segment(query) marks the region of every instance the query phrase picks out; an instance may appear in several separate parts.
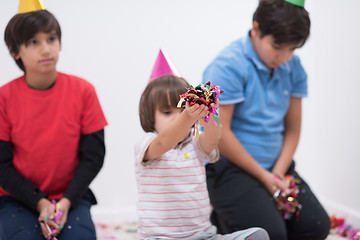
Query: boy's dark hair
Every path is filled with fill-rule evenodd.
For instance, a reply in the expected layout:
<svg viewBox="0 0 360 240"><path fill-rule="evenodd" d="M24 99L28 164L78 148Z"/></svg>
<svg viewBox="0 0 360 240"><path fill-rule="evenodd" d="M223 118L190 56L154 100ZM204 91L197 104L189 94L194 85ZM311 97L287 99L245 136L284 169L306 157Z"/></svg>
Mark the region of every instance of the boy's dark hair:
<svg viewBox="0 0 360 240"><path fill-rule="evenodd" d="M283 0L260 0L259 4L253 16L253 21L259 22L259 27L262 37L268 35L272 35L276 44L295 44L298 48L302 47L305 43L310 33L310 22L309 13L305 9L305 8L294 5Z"/></svg>
<svg viewBox="0 0 360 240"><path fill-rule="evenodd" d="M13 56L17 65L25 72L25 68L21 59L16 60L15 57L19 52L20 48L20 45L24 44L27 46L29 40L34 37L37 33L41 32L48 33L54 31L60 42L61 42L61 29L59 24L55 17L47 10L41 10L20 14L16 14L9 22L5 30L4 39L9 50L11 55Z"/></svg>
<svg viewBox="0 0 360 240"><path fill-rule="evenodd" d="M150 82L146 87L141 97L139 106L139 110L140 122L142 127L145 132L155 132L155 110L163 110L171 108L176 107L182 93L183 93L191 86L182 78L171 75L166 75L155 79Z"/></svg>

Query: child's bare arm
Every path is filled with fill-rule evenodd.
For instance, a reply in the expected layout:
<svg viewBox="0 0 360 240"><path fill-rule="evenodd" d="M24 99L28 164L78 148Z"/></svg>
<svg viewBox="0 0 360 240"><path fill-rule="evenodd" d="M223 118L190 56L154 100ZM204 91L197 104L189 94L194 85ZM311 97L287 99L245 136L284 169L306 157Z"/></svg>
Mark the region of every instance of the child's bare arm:
<svg viewBox="0 0 360 240"><path fill-rule="evenodd" d="M199 143L201 147L205 152L206 153L210 153L217 145L221 137L221 127L218 123L216 126L212 121L215 121L214 116L211 112L210 117L211 118L209 122L205 123L204 128L204 132L200 135L199 139ZM218 107L219 103L218 99L217 102L212 104L212 106L214 109Z"/></svg>
<svg viewBox="0 0 360 240"><path fill-rule="evenodd" d="M294 153L297 147L299 139L301 127L301 98L291 97L290 101L290 105L287 113L285 117L285 125L283 145L282 149L278 158L272 170L272 172L280 176L284 176L292 161Z"/></svg>
<svg viewBox="0 0 360 240"><path fill-rule="evenodd" d="M157 136L150 144L144 156L144 160L149 160L154 159L159 157L168 151L172 149L180 142L186 138L189 133L191 128L196 121L202 117L206 116L208 108L205 106L196 104L191 107L187 104L184 110L176 119L171 122L160 131Z"/></svg>

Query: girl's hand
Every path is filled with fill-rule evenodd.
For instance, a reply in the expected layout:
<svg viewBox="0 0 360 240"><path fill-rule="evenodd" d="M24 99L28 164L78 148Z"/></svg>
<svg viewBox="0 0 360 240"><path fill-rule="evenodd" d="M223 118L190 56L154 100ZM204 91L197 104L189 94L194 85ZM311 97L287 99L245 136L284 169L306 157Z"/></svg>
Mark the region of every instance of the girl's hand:
<svg viewBox="0 0 360 240"><path fill-rule="evenodd" d="M216 102L210 104L212 109L217 109L219 106L219 99L217 99ZM214 115L214 113L210 113L210 115Z"/></svg>
<svg viewBox="0 0 360 240"><path fill-rule="evenodd" d="M43 234L46 239L52 239L49 237L55 236L56 230L60 229L59 228L58 225L54 222L55 212L55 205L51 203L48 199L44 198L41 198L37 204L36 208L39 213L39 217L38 220L40 224L41 230Z"/></svg>
<svg viewBox="0 0 360 240"><path fill-rule="evenodd" d="M277 200L275 194L277 191L281 191L285 193L286 195L289 194L290 194L291 190L290 191L289 187L286 182L283 178L273 174L273 173L268 172L268 176L265 177L266 181L262 184L264 184L266 188L275 199L276 200ZM278 205L279 210L284 210L290 213L292 213L296 210L294 206L287 206L281 201L276 201Z"/></svg>
<svg viewBox="0 0 360 240"><path fill-rule="evenodd" d="M219 107L219 99L217 99L216 102L210 104L213 109L215 109Z"/></svg>
<svg viewBox="0 0 360 240"><path fill-rule="evenodd" d="M58 229L55 230L55 234L53 235L57 236L61 231L65 225L67 221L68 212L69 212L71 205L71 201L66 198L61 198L56 204L56 209L57 213L56 218L56 224L58 225Z"/></svg>
<svg viewBox="0 0 360 240"><path fill-rule="evenodd" d="M196 120L201 119L199 118L205 117L208 113L208 107L202 104L201 105L197 104L195 104L192 106L191 107L187 101L186 103L185 110L191 118L195 119Z"/></svg>

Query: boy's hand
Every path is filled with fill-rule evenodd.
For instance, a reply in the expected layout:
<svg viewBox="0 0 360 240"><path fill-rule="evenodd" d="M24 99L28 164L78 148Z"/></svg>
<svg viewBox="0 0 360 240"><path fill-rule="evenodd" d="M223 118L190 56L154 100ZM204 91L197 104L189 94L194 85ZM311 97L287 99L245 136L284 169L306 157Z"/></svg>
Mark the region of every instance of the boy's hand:
<svg viewBox="0 0 360 240"><path fill-rule="evenodd" d="M290 194L291 191L288 185L284 179L277 176L269 172L268 171L267 181L263 183L267 189L274 198L276 199L279 196L274 196L280 193L278 192L280 191L286 194L286 195ZM278 206L279 210L284 210L290 213L294 213L296 209L295 208L294 206L287 206L281 201L276 201Z"/></svg>
<svg viewBox="0 0 360 240"><path fill-rule="evenodd" d="M56 208L57 214L55 217L56 222L58 226L58 229L56 229L54 234L55 236L59 234L65 225L67 220L68 213L71 206L71 201L66 198L61 198L56 204Z"/></svg>
<svg viewBox="0 0 360 240"><path fill-rule="evenodd" d="M54 232L55 233L57 229L59 229L58 225L54 222L55 212L55 205L51 203L48 199L44 198L41 198L37 204L36 208L39 213L39 217L38 220L40 224L41 230L45 238L47 239L50 237L55 236Z"/></svg>
<svg viewBox="0 0 360 240"><path fill-rule="evenodd" d="M60 199L57 203L51 202L47 199L43 198L38 203L36 208L40 214L38 219L40 224L41 228L43 234L46 239L51 239L51 237L59 235L65 224L67 220L68 212L71 206L71 202L66 198Z"/></svg>

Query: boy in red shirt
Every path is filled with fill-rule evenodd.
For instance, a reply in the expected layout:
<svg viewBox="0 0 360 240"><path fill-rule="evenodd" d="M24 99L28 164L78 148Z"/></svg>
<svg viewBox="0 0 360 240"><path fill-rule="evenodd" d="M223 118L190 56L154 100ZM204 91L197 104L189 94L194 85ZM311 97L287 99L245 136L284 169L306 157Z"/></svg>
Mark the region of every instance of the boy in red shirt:
<svg viewBox="0 0 360 240"><path fill-rule="evenodd" d="M0 222L6 239L43 239L43 234L48 240L56 236L60 239L97 239L90 212L91 205L95 204L96 200L88 186L102 167L105 153L104 128L107 123L93 86L86 80L56 71L56 66L61 46L61 29L55 17L45 9L41 0L37 6L26 9L20 4L19 12L9 22L5 31L5 41L11 54L19 67L24 71L24 75L0 87Z"/></svg>

